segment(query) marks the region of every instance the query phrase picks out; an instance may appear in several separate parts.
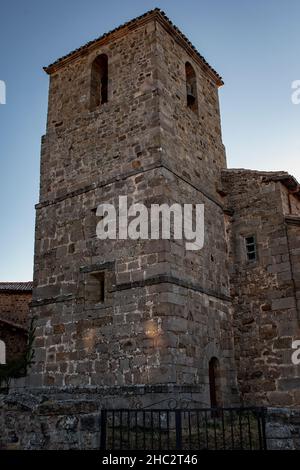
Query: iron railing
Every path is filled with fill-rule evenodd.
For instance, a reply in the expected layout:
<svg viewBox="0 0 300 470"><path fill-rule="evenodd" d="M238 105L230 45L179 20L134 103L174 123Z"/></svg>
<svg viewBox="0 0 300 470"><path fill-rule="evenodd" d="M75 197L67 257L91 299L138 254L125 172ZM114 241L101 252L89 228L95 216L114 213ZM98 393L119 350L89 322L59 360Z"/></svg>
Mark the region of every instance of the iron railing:
<svg viewBox="0 0 300 470"><path fill-rule="evenodd" d="M109 409L101 411L101 441L100 446L101 450L225 450L266 450L265 421L265 410L261 408L215 408L213 409L178 409L173 410L167 409Z"/></svg>

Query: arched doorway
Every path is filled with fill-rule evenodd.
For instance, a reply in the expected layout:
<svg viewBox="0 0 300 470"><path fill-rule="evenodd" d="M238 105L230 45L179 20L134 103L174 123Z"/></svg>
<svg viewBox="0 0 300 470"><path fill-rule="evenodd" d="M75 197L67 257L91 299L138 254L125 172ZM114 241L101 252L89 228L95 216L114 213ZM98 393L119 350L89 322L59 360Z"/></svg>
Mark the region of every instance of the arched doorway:
<svg viewBox="0 0 300 470"><path fill-rule="evenodd" d="M6 346L4 341L0 340L0 365L5 365L6 363Z"/></svg>
<svg viewBox="0 0 300 470"><path fill-rule="evenodd" d="M220 365L219 361L216 357L212 357L209 362L209 376L210 398L210 403L212 408L214 408L222 406L221 391L220 369Z"/></svg>

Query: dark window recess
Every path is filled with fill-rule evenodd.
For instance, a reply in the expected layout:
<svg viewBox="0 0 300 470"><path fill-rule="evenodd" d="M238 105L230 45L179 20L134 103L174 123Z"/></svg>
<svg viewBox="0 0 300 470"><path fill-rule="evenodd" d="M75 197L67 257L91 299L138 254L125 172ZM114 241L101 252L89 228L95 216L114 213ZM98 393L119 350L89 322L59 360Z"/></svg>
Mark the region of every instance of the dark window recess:
<svg viewBox="0 0 300 470"><path fill-rule="evenodd" d="M85 228L87 236L87 238L92 239L98 238L97 237L97 232L96 234L97 225L98 221L96 213L97 212L97 208L93 208L95 209L91 209L90 213L88 214L85 220Z"/></svg>
<svg viewBox="0 0 300 470"><path fill-rule="evenodd" d="M85 292L86 300L89 303L97 304L98 303L103 303L105 300L105 272L98 272L96 273L91 273L88 277L86 283L86 288Z"/></svg>
<svg viewBox="0 0 300 470"><path fill-rule="evenodd" d="M104 54L102 54L97 57L92 64L91 73L91 82L90 101L90 105L91 111L95 109L108 101L108 57Z"/></svg>
<svg viewBox="0 0 300 470"><path fill-rule="evenodd" d="M187 104L187 106L191 109L196 113L197 113L198 109L197 90L196 79L196 75L194 70L192 66L188 61L185 65L186 81Z"/></svg>
<svg viewBox="0 0 300 470"><path fill-rule="evenodd" d="M257 247L256 240L254 236L250 236L245 238L245 239L247 258L249 261L253 261L257 260Z"/></svg>

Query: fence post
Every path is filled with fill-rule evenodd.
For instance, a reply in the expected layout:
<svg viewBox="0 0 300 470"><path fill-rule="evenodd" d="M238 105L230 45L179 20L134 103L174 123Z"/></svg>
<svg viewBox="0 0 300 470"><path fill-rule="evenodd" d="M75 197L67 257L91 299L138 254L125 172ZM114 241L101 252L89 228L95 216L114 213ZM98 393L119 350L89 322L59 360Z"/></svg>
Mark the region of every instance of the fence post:
<svg viewBox="0 0 300 470"><path fill-rule="evenodd" d="M267 410L266 408L262 408L261 412L262 428L262 436L263 450L267 450L267 446L266 431L266 418Z"/></svg>
<svg viewBox="0 0 300 470"><path fill-rule="evenodd" d="M175 410L175 418L176 436L176 450L181 450L182 448L182 421L181 410Z"/></svg>
<svg viewBox="0 0 300 470"><path fill-rule="evenodd" d="M266 409L262 407L258 408L255 408L255 415L257 420L258 430L258 434L259 440L260 450L267 450L266 429L266 421L265 417Z"/></svg>
<svg viewBox="0 0 300 470"><path fill-rule="evenodd" d="M106 450L106 440L107 422L107 411L105 410L101 410L101 414L100 427L101 431L100 444L100 450Z"/></svg>

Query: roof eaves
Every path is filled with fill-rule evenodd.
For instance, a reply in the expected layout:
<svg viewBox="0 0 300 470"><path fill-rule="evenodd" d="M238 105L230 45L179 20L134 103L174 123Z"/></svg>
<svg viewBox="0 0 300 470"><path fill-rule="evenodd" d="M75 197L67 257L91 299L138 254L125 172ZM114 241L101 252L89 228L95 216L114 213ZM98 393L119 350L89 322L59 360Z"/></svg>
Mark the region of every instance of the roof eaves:
<svg viewBox="0 0 300 470"><path fill-rule="evenodd" d="M279 174L264 178L264 181L269 181L280 182L292 193L298 197L300 197L300 186L296 178L288 173L283 173Z"/></svg>
<svg viewBox="0 0 300 470"><path fill-rule="evenodd" d="M209 64L177 26L176 27L163 11L158 8L146 12L142 15L131 20L125 23L93 40L63 56L51 64L44 68L46 73L51 74L57 71L62 65L83 55L94 48L105 42L114 35L119 35L121 30L134 29L153 18L155 18L172 33L176 36L177 40L184 44L189 51L201 64L208 72L218 86L222 86L224 83L221 77Z"/></svg>
<svg viewBox="0 0 300 470"><path fill-rule="evenodd" d="M27 333L28 331L28 329L24 326L8 320L1 318L0 319L0 323L2 323L8 326L9 327L21 330Z"/></svg>
<svg viewBox="0 0 300 470"><path fill-rule="evenodd" d="M32 280L27 282L0 282L0 292L31 292L33 289L33 284Z"/></svg>

